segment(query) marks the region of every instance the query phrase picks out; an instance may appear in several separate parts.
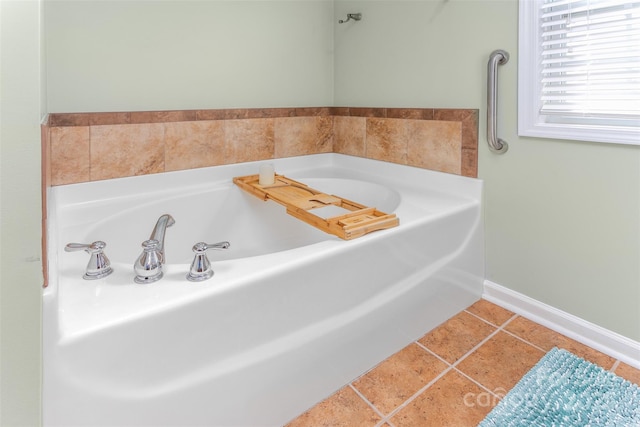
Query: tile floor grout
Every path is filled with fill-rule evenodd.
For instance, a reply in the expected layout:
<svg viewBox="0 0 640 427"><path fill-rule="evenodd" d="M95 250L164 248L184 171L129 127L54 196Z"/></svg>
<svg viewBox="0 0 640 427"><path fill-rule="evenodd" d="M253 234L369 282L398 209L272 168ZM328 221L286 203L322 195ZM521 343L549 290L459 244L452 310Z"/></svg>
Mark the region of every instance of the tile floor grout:
<svg viewBox="0 0 640 427"><path fill-rule="evenodd" d="M341 390L350 389L379 420L370 424L336 421L332 421L337 415L332 412L322 413L317 405L289 423L286 427L368 425L378 427L402 427L407 422L412 425L476 425L492 408L480 401L481 396L494 406L536 362L554 346L564 347L586 359L587 355L605 369L604 363L609 366L608 370L615 373L622 362L485 300L481 300L429 332L349 383ZM417 368L419 376L424 383L415 390L407 390L408 398L389 400L391 409L385 410L384 402L378 402L380 389L388 385L386 381L403 381L402 375L415 373L416 367L402 364L414 363L413 358L407 362L406 357L423 354L428 356L427 360L433 360L433 376L423 380L421 367ZM445 403L454 409L444 410L438 402L441 394L448 394L441 388L450 383L456 386L456 379L461 379L466 385L459 392L467 391L463 398L461 394ZM456 414L452 424L446 422L413 424L414 417L438 417L440 412ZM395 358L393 368L397 374L389 374L385 369L378 373L376 368ZM457 412L465 411L474 420L467 424L458 424ZM514 361L519 364L515 376L505 377L505 373L512 367L507 365ZM491 387L492 377L486 375L488 371L496 371L498 375L499 387ZM507 348L497 347L495 353L486 353L490 345L498 345L510 342L514 346ZM640 370L631 369L633 381L640 384ZM414 353L398 358L398 354L409 350L414 345L418 346ZM453 325L457 328L456 319L463 324L460 329L448 330L446 325ZM490 366L483 358L483 354L495 359ZM477 400L469 405L466 399L473 395ZM466 325L463 314L469 316L472 324ZM474 363L480 363L480 371L474 373ZM508 317L503 321L497 320L498 314ZM473 325L488 325L474 331ZM436 371L435 361L444 366ZM396 389L392 387L382 391L392 393ZM367 377L375 378L370 382L362 381ZM436 341L419 342L431 337ZM468 310L475 307L481 314ZM490 369L495 366L500 367L497 371ZM332 402L330 397L323 402ZM465 351L458 357L459 350ZM453 356L447 349L455 352ZM362 389L356 387L357 381ZM501 387L510 383L509 387Z"/></svg>
<svg viewBox="0 0 640 427"><path fill-rule="evenodd" d="M377 413L381 418L385 418L383 413L364 396L361 393L353 384L353 382L352 382L347 385L368 405L368 406L372 408L373 411Z"/></svg>
<svg viewBox="0 0 640 427"><path fill-rule="evenodd" d="M608 370L613 373L617 369L621 362L620 360L615 360L615 361L612 366L612 367Z"/></svg>
<svg viewBox="0 0 640 427"><path fill-rule="evenodd" d="M501 328L496 328L496 330L491 333L481 341L473 347L466 353L455 361L451 366L455 367L472 354L479 348L500 332L501 332Z"/></svg>
<svg viewBox="0 0 640 427"><path fill-rule="evenodd" d="M459 372L482 388L493 394L493 392L456 368L456 365L464 360L467 356L471 354L503 329L501 328L519 315L514 315L500 326L498 326L474 314L463 310L469 314L488 324L496 329L465 354L452 363L441 357L416 340L410 344L416 344L420 347L440 360L449 366L428 383L401 404L391 411L385 416L367 399L357 390L353 383L366 374L365 373L348 384L367 404L373 408L375 412L382 416L380 423L389 423L389 419L399 412L412 401L434 384L445 375L452 370Z"/></svg>
<svg viewBox="0 0 640 427"><path fill-rule="evenodd" d="M496 328L498 328L502 325L497 325L487 319L483 318L480 316L476 314L465 309L466 310L462 310L462 312L466 313ZM511 317L516 317L519 315L515 314Z"/></svg>
<svg viewBox="0 0 640 427"><path fill-rule="evenodd" d="M448 365L448 368L443 371L431 381L412 396L388 414L386 418L391 418L412 401L434 384L447 373L454 370L466 377L477 385L495 396L495 393L466 374L458 369L456 366L492 338L500 332L505 325L518 316L519 315L514 315L500 326L497 326L477 316L476 317L496 328L496 329L466 353L460 357L455 362L451 363L441 357L427 347L416 341L413 342L418 345Z"/></svg>
<svg viewBox="0 0 640 427"><path fill-rule="evenodd" d="M496 329L466 353L452 363L441 357L416 340L411 344L416 344L449 366L445 369L433 379L401 404L384 416L378 425L383 425L390 422L389 420L445 375L449 372L453 370L463 375L482 388L495 396L493 392L461 371L456 368L456 366L494 336L500 332L505 325L519 315L514 315L500 326L498 326L476 315L465 311L469 314L488 324ZM381 415L375 406L358 391L357 394L368 404L373 407L376 412ZM348 385L355 390L358 389L352 384L358 379L362 377L362 375Z"/></svg>
<svg viewBox="0 0 640 427"><path fill-rule="evenodd" d="M546 353L547 351L533 343L530 342L507 330L503 330L503 332L525 343L530 345L539 350ZM508 323L512 320L514 320L515 319L510 319ZM520 316L515 316L518 317Z"/></svg>
<svg viewBox="0 0 640 427"><path fill-rule="evenodd" d="M479 386L481 388L485 390L490 393L496 397L498 397L497 396L494 391L491 390L480 383L467 374L460 370L456 368L454 368L456 372L457 372L468 379L472 382Z"/></svg>
<svg viewBox="0 0 640 427"><path fill-rule="evenodd" d="M385 418L391 418L394 416L414 400L421 394L434 384L441 378L443 377L454 368L449 366L429 382L410 397L401 404L396 407L396 408L389 412Z"/></svg>

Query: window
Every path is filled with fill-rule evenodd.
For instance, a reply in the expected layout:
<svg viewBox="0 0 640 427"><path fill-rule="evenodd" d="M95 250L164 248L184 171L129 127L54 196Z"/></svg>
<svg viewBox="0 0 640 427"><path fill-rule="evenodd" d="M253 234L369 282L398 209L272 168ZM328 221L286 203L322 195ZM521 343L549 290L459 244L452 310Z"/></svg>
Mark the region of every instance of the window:
<svg viewBox="0 0 640 427"><path fill-rule="evenodd" d="M640 145L640 0L520 0L519 41L519 116L518 123L519 135L552 138L632 144Z"/></svg>

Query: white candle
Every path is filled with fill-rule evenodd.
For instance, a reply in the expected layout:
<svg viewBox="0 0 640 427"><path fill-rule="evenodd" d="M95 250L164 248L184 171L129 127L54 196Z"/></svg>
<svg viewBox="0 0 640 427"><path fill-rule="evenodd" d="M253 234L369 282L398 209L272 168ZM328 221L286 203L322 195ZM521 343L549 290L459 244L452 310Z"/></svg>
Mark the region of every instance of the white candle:
<svg viewBox="0 0 640 427"><path fill-rule="evenodd" d="M259 185L265 186L266 185L270 185L274 184L275 180L275 173L273 164L264 164L260 166L259 173Z"/></svg>

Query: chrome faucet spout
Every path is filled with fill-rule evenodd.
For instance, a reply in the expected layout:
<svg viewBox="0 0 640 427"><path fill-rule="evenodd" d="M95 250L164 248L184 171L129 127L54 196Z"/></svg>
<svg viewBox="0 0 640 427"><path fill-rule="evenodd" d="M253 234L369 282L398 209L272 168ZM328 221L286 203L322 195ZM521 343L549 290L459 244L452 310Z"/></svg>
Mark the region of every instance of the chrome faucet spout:
<svg viewBox="0 0 640 427"><path fill-rule="evenodd" d="M172 226L175 222L174 218L168 214L164 214L159 217L154 227L149 240L158 240L158 245L157 250L159 253L160 258L160 262L165 263L164 248L164 241L166 230L166 228Z"/></svg>
<svg viewBox="0 0 640 427"><path fill-rule="evenodd" d="M143 251L134 264L134 270L136 274L134 281L142 284L151 283L161 279L163 275L162 266L165 262L164 247L164 240L167 227L171 226L176 222L171 215L165 214L160 216L151 234L150 239L142 243Z"/></svg>

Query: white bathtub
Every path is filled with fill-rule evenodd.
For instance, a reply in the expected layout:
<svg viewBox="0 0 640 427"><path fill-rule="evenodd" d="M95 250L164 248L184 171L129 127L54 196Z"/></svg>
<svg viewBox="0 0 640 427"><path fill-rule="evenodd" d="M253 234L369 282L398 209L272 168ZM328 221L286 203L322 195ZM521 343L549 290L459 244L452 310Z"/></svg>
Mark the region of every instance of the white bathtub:
<svg viewBox="0 0 640 427"><path fill-rule="evenodd" d="M257 199L232 184L232 177L258 173L259 162L56 187L51 190L49 228L50 286L44 291L44 338L43 421L45 426L273 426L282 425L479 298L484 274L481 216L481 180L336 154L326 154L273 160L277 172L321 190L398 215L400 226L347 241L324 233L286 214L282 205ZM133 282L133 264L159 216L169 212L177 223L166 230L164 279L144 286ZM103 239L115 272L102 280L82 280L88 254L63 252L66 242L87 243ZM207 252L216 274L208 281L193 283L185 280L197 241L213 242L230 241L230 250Z"/></svg>

